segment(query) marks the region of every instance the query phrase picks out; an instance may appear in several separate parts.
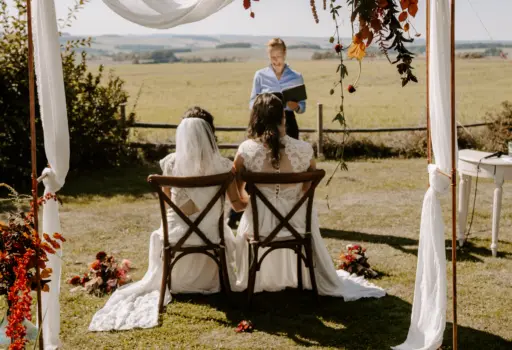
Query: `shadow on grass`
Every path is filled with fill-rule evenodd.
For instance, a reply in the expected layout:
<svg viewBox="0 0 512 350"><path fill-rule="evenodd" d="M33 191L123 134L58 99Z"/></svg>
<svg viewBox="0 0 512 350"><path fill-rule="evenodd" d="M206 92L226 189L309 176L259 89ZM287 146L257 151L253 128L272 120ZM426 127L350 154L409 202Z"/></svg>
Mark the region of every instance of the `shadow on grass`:
<svg viewBox="0 0 512 350"><path fill-rule="evenodd" d="M66 184L59 193L60 195L74 197L78 197L86 195L97 195L107 197L111 197L117 195L125 195L140 196L151 192L150 186L147 182L147 177L151 174L160 174L161 170L155 166L139 166L135 167L126 167L115 169L85 172L74 174L67 180Z"/></svg>
<svg viewBox="0 0 512 350"><path fill-rule="evenodd" d="M236 293L228 299L222 294L208 296L198 295L176 295L173 302L191 302L195 304L205 304L225 313L229 322L218 320L221 325L235 328L240 321L245 319L253 322L255 331L280 336L286 336L298 345L309 346L341 347L347 349L388 349L403 342L407 335L410 319L411 305L398 297L389 295L381 299L364 299L345 303L342 298L322 297L317 303L313 300L311 292L302 292L290 289L282 292L272 293L259 293L255 295L253 307L250 311L246 309L246 293ZM459 349L510 349L510 343L498 336L470 328L459 326ZM451 326L449 323L445 332L445 346L451 347ZM167 311L172 314L172 303Z"/></svg>
<svg viewBox="0 0 512 350"><path fill-rule="evenodd" d="M322 228L321 231L322 236L326 238L337 239L365 243L385 244L402 252L409 254L417 255L419 240L405 237L373 234L351 231L338 230ZM491 257L492 253L490 249L485 247L490 245L490 240L477 239L472 241L467 241L462 248L457 248L457 261L479 262L483 262L482 257ZM508 242L500 242L502 250L498 252L498 256L504 258L509 258L512 254L503 250L503 245L508 245ZM446 240L446 259L451 262L451 240Z"/></svg>
<svg viewBox="0 0 512 350"><path fill-rule="evenodd" d="M409 254L417 255L417 247L419 242L418 239L413 239L405 237L373 234L351 231L340 230L321 228L321 233L322 237L327 238L344 240L365 243L385 244L403 252Z"/></svg>

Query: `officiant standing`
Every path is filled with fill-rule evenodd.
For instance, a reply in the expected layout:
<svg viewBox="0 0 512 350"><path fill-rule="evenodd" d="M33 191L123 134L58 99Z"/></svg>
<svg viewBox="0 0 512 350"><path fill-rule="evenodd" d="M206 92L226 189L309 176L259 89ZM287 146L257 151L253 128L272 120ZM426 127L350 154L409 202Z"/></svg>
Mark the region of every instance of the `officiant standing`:
<svg viewBox="0 0 512 350"><path fill-rule="evenodd" d="M250 101L250 109L252 107L257 95L263 93L279 93L289 88L304 84L302 74L293 70L285 63L287 50L284 41L279 38L274 38L269 41L267 45L267 49L270 62L269 66L260 70L255 73ZM296 102L290 101L285 105L286 123L286 132L288 136L297 139L299 138L299 129L295 115L295 113L301 114L305 112L306 108L306 100Z"/></svg>

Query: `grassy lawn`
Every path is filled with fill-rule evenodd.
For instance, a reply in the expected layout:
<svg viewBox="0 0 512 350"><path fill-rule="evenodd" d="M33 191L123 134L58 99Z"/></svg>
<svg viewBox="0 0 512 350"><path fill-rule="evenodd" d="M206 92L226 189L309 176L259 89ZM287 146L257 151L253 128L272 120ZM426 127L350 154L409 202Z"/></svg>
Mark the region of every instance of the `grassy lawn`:
<svg viewBox="0 0 512 350"><path fill-rule="evenodd" d="M118 332L88 333L87 328L92 316L107 300L78 292L70 293L70 284L62 283L62 338L65 349L255 348L298 348L387 349L402 342L407 334L413 296L421 205L427 183L426 160L419 159L357 162L349 163L349 172L338 172L330 186L321 185L317 197L323 237L334 260L347 243L361 243L368 248L370 263L382 276L376 283L387 290L388 294L385 298L345 302L340 298L321 297L319 303L314 303L309 292L291 291L257 294L252 312L245 310L245 294L237 294L228 301L221 294L209 296L178 295L169 306L159 328ZM143 277L147 264L148 239L151 232L158 227L160 220L157 200L149 193L145 179L149 173L157 172L156 168L140 168L83 175L68 182L61 196L64 202L61 212L63 232L68 240L65 246L63 280L83 271L99 250L104 250L121 258L130 258L136 267L132 275L136 281ZM492 258L490 250L491 213L493 183L479 180L477 208L470 243L459 255L458 272L459 349L510 349L512 338L512 323L510 294L512 277L512 205L512 188L505 183L498 258ZM253 334L237 334L233 330L241 319L251 319L256 327ZM449 298L448 323L445 335L445 348L451 348L451 298ZM446 223L450 222L450 196L442 199ZM446 227L446 244L450 246L451 226ZM321 163L321 167L332 171L336 163ZM451 282L451 263L447 274Z"/></svg>

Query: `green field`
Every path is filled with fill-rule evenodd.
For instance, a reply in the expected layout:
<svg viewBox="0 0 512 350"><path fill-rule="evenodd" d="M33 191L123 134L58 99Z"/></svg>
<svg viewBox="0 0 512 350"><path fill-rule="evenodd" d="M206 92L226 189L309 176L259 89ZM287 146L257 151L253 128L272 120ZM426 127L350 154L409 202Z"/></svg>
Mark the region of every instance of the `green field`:
<svg viewBox="0 0 512 350"><path fill-rule="evenodd" d="M138 92L142 88L136 112L139 121L178 123L184 110L193 105L199 105L211 111L215 115L217 125L227 126L246 126L249 114L248 103L254 72L267 64L264 60L240 63L171 64L157 65L117 65L112 67L126 82L126 87L131 97L127 108L129 112ZM425 61L419 58L414 62L419 83L413 83L403 88L396 69L385 60L364 60L362 74L357 92L353 94L346 94L345 102L348 127L395 127L424 125L426 102ZM456 78L457 82L457 120L462 123L482 121L486 112L498 108L501 102L511 98L512 65L510 60L492 59L476 60L457 60ZM316 124L316 103L323 103L325 107L325 127L338 127L330 120L339 101L339 97L329 95L329 91L335 79L336 61L291 61L292 67L303 73L308 90L308 107L306 113L299 116L299 126L313 128ZM349 78L347 84L355 80L358 69L355 61L348 61ZM166 132L151 132L151 139L161 141L170 134ZM240 134L234 141L244 137Z"/></svg>

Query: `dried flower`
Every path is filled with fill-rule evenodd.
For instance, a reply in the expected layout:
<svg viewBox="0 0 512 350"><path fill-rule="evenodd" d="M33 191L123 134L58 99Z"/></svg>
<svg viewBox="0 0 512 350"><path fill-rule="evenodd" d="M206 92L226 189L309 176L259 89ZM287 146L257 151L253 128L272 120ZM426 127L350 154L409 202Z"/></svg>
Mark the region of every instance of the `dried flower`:
<svg viewBox="0 0 512 350"><path fill-rule="evenodd" d="M96 259L100 261L103 261L107 255L105 252L101 251L96 254Z"/></svg>
<svg viewBox="0 0 512 350"><path fill-rule="evenodd" d="M235 330L235 332L239 333L246 332L252 332L254 329L253 325L251 321L242 320L238 325Z"/></svg>

